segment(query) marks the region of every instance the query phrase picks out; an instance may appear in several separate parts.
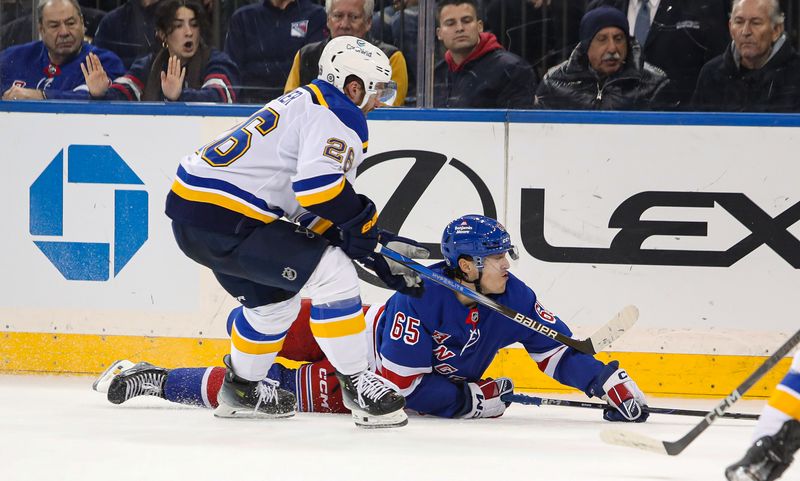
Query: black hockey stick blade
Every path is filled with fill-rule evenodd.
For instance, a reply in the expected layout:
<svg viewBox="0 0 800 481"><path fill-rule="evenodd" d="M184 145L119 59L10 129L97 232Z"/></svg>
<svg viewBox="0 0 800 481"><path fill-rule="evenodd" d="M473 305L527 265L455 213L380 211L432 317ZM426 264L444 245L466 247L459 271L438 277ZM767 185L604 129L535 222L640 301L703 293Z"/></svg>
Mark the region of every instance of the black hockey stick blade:
<svg viewBox="0 0 800 481"><path fill-rule="evenodd" d="M777 364L800 342L800 329L792 336L756 369L747 379L725 398L712 410L705 415L703 420L690 430L686 435L674 442L657 440L635 432L613 429L604 430L600 434L601 439L607 443L647 450L658 453L674 456L679 454L718 418L724 415L725 411L737 401L761 378Z"/></svg>
<svg viewBox="0 0 800 481"><path fill-rule="evenodd" d="M638 320L639 313L637 307L630 305L625 307L589 338L582 340L573 339L527 316L499 303L484 295L466 287L458 282L432 270L425 266L382 245L379 244L375 251L386 257L415 271L425 278L463 295L491 309L528 328L584 353L593 355L603 350L612 342L618 338Z"/></svg>
<svg viewBox="0 0 800 481"><path fill-rule="evenodd" d="M501 399L506 402L512 402L521 404L541 406L555 406L585 408L598 409L605 409L610 407L608 404L591 402L544 398L516 393L503 395ZM708 413L705 411L647 406L647 411L652 414L680 415L689 416L704 416ZM736 419L755 420L759 419L759 414L741 413L724 413L722 417Z"/></svg>

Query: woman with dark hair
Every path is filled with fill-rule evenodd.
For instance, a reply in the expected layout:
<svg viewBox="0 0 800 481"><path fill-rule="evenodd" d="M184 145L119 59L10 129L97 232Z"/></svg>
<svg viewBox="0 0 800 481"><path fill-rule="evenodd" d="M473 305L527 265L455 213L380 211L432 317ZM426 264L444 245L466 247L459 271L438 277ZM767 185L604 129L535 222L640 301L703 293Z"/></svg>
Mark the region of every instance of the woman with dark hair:
<svg viewBox="0 0 800 481"><path fill-rule="evenodd" d="M156 35L163 45L158 51L137 59L125 75L110 82L97 57L90 55L82 69L93 99L122 100L204 102L235 103L236 94L232 85L238 84L238 67L225 53L209 47L204 42L203 35L208 29L205 12L200 4L192 0L165 0L160 3L156 15Z"/></svg>

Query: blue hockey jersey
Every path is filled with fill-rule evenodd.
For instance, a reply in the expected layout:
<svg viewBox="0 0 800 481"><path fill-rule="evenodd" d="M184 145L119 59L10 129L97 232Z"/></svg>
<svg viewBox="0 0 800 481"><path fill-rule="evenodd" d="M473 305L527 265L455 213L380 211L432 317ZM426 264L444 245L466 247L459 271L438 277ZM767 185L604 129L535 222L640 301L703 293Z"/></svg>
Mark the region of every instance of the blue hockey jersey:
<svg viewBox="0 0 800 481"><path fill-rule="evenodd" d="M465 382L473 382L480 379L500 349L517 342L521 343L541 370L558 381L586 392L589 386L605 365L591 356L567 347L518 323L482 305L471 307L464 306L448 288L428 282L423 296L419 298L396 294L390 298L376 326L375 343L379 372L395 384L406 398L408 408L421 412L446 417L460 417L471 408L471 398ZM489 297L566 335L572 334L564 322L544 308L537 300L535 292L510 273L505 292ZM444 268L444 262L431 267L439 272Z"/></svg>
<svg viewBox="0 0 800 481"><path fill-rule="evenodd" d="M78 54L66 63L58 66L51 64L47 50L42 41L38 41L10 47L0 54L0 93L4 92L14 85L34 89L43 90L49 99L61 99L88 100L90 96L80 66L90 52L95 53L99 58L109 78L115 78L124 74L125 70L121 61L113 52L101 49L84 42Z"/></svg>

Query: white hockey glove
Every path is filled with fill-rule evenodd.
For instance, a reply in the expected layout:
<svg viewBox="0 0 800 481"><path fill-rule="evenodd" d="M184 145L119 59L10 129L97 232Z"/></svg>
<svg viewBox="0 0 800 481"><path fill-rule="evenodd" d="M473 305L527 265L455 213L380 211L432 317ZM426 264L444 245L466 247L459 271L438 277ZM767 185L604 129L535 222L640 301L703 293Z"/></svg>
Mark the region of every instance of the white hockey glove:
<svg viewBox="0 0 800 481"><path fill-rule="evenodd" d="M601 372L589 387L589 394L603 399L609 404L608 408L604 409L603 418L608 421L633 422L644 422L649 416L646 399L642 392L624 369L620 369L618 361L611 361Z"/></svg>
<svg viewBox="0 0 800 481"><path fill-rule="evenodd" d="M501 401L501 395L513 393L513 381L509 378L502 377L497 379L488 378L474 383L467 383L471 397L471 409L462 416L462 418L494 418L502 416L505 410L511 403Z"/></svg>
<svg viewBox="0 0 800 481"><path fill-rule="evenodd" d="M360 261L367 267L373 270L376 274L389 288L414 297L420 297L424 291L423 281L418 273L407 267L377 253L374 253ZM380 230L378 240L381 244L406 257L420 259L427 259L430 255L430 251L414 240L398 236L388 231Z"/></svg>

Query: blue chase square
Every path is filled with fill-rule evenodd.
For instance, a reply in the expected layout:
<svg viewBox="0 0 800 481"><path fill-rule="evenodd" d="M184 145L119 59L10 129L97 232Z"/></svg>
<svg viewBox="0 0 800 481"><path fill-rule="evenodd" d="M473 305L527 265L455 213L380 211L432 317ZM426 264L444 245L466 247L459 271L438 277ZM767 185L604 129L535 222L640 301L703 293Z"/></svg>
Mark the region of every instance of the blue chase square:
<svg viewBox="0 0 800 481"><path fill-rule="evenodd" d="M148 193L143 189L114 188L114 256L112 265L110 257L110 247L109 243L73 242L61 239L47 240L34 240L35 244L67 280L107 281L112 268L115 278L148 238ZM75 184L99 184L145 186L141 180L110 145L68 145L67 150L67 179L64 178L64 148L60 151L30 187L30 235L58 238L63 237L64 182Z"/></svg>

